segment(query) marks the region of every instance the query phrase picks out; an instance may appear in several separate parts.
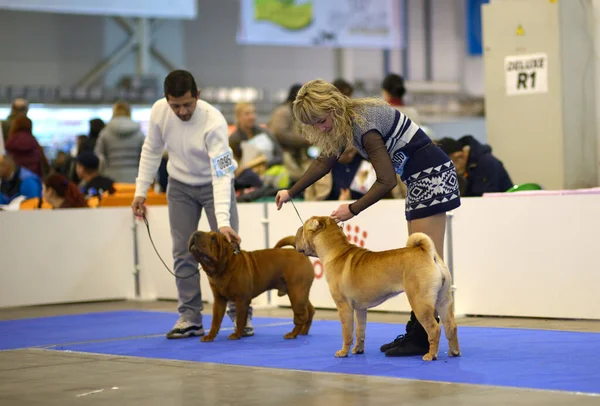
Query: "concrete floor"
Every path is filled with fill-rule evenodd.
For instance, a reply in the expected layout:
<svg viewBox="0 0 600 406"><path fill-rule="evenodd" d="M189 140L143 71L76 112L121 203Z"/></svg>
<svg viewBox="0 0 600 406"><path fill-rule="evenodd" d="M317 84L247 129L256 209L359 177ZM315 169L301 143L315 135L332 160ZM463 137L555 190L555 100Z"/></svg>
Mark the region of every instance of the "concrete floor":
<svg viewBox="0 0 600 406"><path fill-rule="evenodd" d="M321 373L139 358L50 351L42 349L0 351L0 405L191 405L283 405L288 406L303 405L351 406L386 405L487 405L600 405L600 396L574 393L506 388L480 385L469 385L353 375ZM150 303L138 302L113 302L0 309L0 320L126 309L145 309L175 311L176 303L167 301ZM457 320L459 325L470 325L600 332L600 321L584 321L471 317ZM400 314L370 312L368 321L405 323L408 315ZM290 309L255 309L255 317L289 317ZM321 310L317 313L319 319L337 319L337 312Z"/></svg>

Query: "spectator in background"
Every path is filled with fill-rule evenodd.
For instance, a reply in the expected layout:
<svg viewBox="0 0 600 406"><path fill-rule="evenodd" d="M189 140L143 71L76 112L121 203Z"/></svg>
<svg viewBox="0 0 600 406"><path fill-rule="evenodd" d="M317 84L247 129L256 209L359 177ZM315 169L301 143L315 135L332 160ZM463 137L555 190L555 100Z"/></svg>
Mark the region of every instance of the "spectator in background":
<svg viewBox="0 0 600 406"><path fill-rule="evenodd" d="M94 151L96 143L100 133L106 125L103 120L99 118L94 118L89 121L89 128L88 139L86 144L85 149L89 151Z"/></svg>
<svg viewBox="0 0 600 406"><path fill-rule="evenodd" d="M302 84L295 84L290 87L286 100L272 112L267 128L275 137L281 146L283 151L283 164L288 172L292 183L297 181L304 173L312 161L308 154L307 150L310 145L298 131L292 111L292 105Z"/></svg>
<svg viewBox="0 0 600 406"><path fill-rule="evenodd" d="M30 170L41 178L49 172L49 164L42 148L32 133L32 121L26 116L22 114L14 117L8 137L5 146L7 154L12 156L17 165L24 167Z"/></svg>
<svg viewBox="0 0 600 406"><path fill-rule="evenodd" d="M371 186L369 181L375 174L371 164L361 156L353 145L349 145L340 156L338 160L333 166L330 172L305 190L304 198L308 201L319 200L356 200L361 198Z"/></svg>
<svg viewBox="0 0 600 406"><path fill-rule="evenodd" d="M2 121L1 126L3 136L5 143L7 139L14 119L17 115L27 115L29 107L28 101L22 98L17 98L12 102L11 106L11 110L9 115L6 119Z"/></svg>
<svg viewBox="0 0 600 406"><path fill-rule="evenodd" d="M98 157L94 154L88 151L80 153L76 159L76 172L81 181L79 185L79 188L86 198L95 197L101 197L105 192L109 192L111 194L115 192L115 188L113 187L114 181L110 178L100 175L99 171L100 161Z"/></svg>
<svg viewBox="0 0 600 406"><path fill-rule="evenodd" d="M492 155L492 150L490 146L481 144L472 135L467 135L457 140L450 138L444 138L436 142L439 146L452 160L456 169L459 179L460 192L461 196L470 197L482 196L484 193L505 192L514 185L502 162Z"/></svg>
<svg viewBox="0 0 600 406"><path fill-rule="evenodd" d="M4 155L5 153L5 149L4 136L1 124L0 126L0 156Z"/></svg>
<svg viewBox="0 0 600 406"><path fill-rule="evenodd" d="M229 138L229 144L233 151L234 156L239 165L238 171L235 174L240 173L247 169L246 164L247 159L244 158L244 151L247 145L253 150L259 151L266 159L267 167L282 164L283 160L281 147L274 137L266 129L262 128L256 124L256 113L254 105L250 103L242 102L235 105L235 114L236 128Z"/></svg>
<svg viewBox="0 0 600 406"><path fill-rule="evenodd" d="M135 122L131 118L131 109L129 104L120 100L113 105L113 116L111 121L102 130L99 135L95 148L95 153L100 159L102 173L116 182L127 183L135 183L137 175L142 148L144 141L144 135L140 129L140 124Z"/></svg>
<svg viewBox="0 0 600 406"><path fill-rule="evenodd" d="M42 194L42 187L41 180L36 174L25 168L18 166L11 157L5 155L0 157L0 204L8 204L14 199L19 196L24 196L27 198L39 198Z"/></svg>
<svg viewBox="0 0 600 406"><path fill-rule="evenodd" d="M51 205L55 209L88 207L87 203L84 196L74 183L68 180L65 176L55 173L54 173L44 178L42 195L45 201Z"/></svg>
<svg viewBox="0 0 600 406"><path fill-rule="evenodd" d="M78 155L83 152L93 152L93 149L89 149L90 144L88 135L81 134L76 137L76 143L71 150L71 154L69 174L68 178L76 184L79 184L80 180L76 173L75 166L75 160Z"/></svg>
<svg viewBox="0 0 600 406"><path fill-rule="evenodd" d="M52 163L52 170L65 176L70 177L70 175L72 164L72 158L69 154L61 150L57 152L56 157Z"/></svg>
<svg viewBox="0 0 600 406"><path fill-rule="evenodd" d="M415 108L405 105L404 101L404 97L406 93L406 90L403 77L397 74L388 74L384 79L382 83L382 95L384 100L397 110L401 112L417 125L422 125L419 114Z"/></svg>
<svg viewBox="0 0 600 406"><path fill-rule="evenodd" d="M354 90L353 86L343 78L339 78L334 80L332 84L344 95L348 97L352 97Z"/></svg>

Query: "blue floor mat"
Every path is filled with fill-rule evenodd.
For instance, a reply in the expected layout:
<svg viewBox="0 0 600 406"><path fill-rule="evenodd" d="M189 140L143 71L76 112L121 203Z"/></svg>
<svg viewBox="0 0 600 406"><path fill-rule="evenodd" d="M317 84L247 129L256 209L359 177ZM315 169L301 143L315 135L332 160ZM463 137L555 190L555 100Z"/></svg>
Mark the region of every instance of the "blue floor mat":
<svg viewBox="0 0 600 406"><path fill-rule="evenodd" d="M179 316L176 312L134 311L121 311L105 312L37 318L0 321L0 350L52 345L57 344L96 341L153 335L163 335L173 327ZM262 318L255 318L254 324L259 325L269 323L292 322L288 319ZM223 321L222 328L233 327L231 322L226 315ZM210 326L211 316L204 315L203 322L206 327Z"/></svg>
<svg viewBox="0 0 600 406"><path fill-rule="evenodd" d="M131 311L0 322L0 343L3 348L10 347L12 338L7 338L8 334L20 336L31 345L50 345L55 337L54 344L91 340L109 340L77 344L55 345L51 349L118 355L274 368L380 376L448 382L595 393L600 393L600 334L523 329L459 327L459 339L463 356L459 358L447 357L447 341L442 338L438 360L430 363L422 361L420 357L388 358L378 351L380 345L391 340L404 329L404 325L377 323L368 323L365 355L351 355L345 359L337 359L332 355L341 347L341 329L339 321L314 321L310 335L293 340L285 340L281 337L292 328L290 319L255 318L256 336L228 342L227 336L231 331L222 331L214 343L201 343L198 338L168 340L163 337L164 329L172 327L174 315L170 313ZM49 330L46 337L30 337L18 328L23 327L39 336L40 329ZM75 331L77 338L53 332L53 329ZM118 340L109 339L128 336L135 338ZM157 333L161 336L138 337ZM225 320L223 327L231 323Z"/></svg>

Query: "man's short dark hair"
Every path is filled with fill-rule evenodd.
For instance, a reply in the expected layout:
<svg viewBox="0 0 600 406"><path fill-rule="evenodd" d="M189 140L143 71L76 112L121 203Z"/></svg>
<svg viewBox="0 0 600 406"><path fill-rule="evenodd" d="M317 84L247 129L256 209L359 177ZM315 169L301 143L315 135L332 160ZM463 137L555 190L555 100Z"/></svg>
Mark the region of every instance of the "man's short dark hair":
<svg viewBox="0 0 600 406"><path fill-rule="evenodd" d="M354 91L353 87L349 82L342 78L338 78L334 80L332 84L343 94L349 97L351 97Z"/></svg>
<svg viewBox="0 0 600 406"><path fill-rule="evenodd" d="M453 154L453 153L461 151L463 146L460 142L454 139L450 138L443 138L435 142L447 155Z"/></svg>
<svg viewBox="0 0 600 406"><path fill-rule="evenodd" d="M85 169L92 170L98 170L100 163L99 158L92 152L88 151L84 151L79 154L76 159L76 162L82 165Z"/></svg>
<svg viewBox="0 0 600 406"><path fill-rule="evenodd" d="M298 93L302 86L302 84L295 84L290 87L286 101L287 102L293 103L295 100Z"/></svg>
<svg viewBox="0 0 600 406"><path fill-rule="evenodd" d="M401 99L405 96L406 91L404 79L401 75L391 73L387 75L384 79L382 83L382 89L387 91L391 95L389 96L396 98Z"/></svg>
<svg viewBox="0 0 600 406"><path fill-rule="evenodd" d="M168 100L168 96L177 97L182 97L188 92L190 92L192 97L196 98L198 93L197 85L193 76L190 72L183 70L175 70L168 74L164 81L164 95Z"/></svg>

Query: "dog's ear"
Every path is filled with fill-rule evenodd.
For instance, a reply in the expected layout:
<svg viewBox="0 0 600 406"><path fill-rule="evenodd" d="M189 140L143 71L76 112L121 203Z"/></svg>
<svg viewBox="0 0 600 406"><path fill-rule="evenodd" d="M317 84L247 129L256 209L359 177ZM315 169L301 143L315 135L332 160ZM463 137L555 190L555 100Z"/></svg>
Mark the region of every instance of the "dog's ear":
<svg viewBox="0 0 600 406"><path fill-rule="evenodd" d="M310 218L307 222L307 230L314 232L321 228L322 228L323 225L319 219L315 218L311 219Z"/></svg>
<svg viewBox="0 0 600 406"><path fill-rule="evenodd" d="M213 238L215 238L217 243L218 252L216 256L218 258L219 258L224 255L225 251L228 247L228 242L225 237L221 234L217 232L212 232L214 233Z"/></svg>

